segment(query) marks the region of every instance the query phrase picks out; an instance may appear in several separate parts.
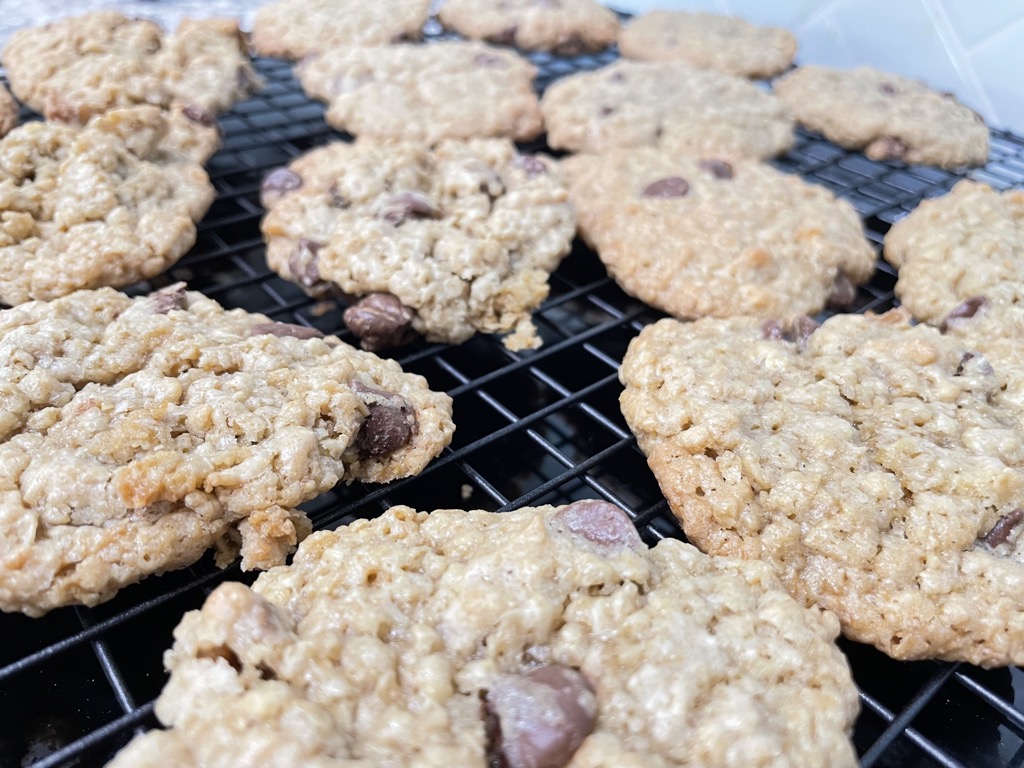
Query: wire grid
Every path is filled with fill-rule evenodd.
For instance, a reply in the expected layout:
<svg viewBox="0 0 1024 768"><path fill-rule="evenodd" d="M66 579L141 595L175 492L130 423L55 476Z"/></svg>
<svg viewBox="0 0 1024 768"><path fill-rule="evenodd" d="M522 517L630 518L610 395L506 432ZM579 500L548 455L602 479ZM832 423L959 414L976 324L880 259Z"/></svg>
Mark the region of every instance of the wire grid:
<svg viewBox="0 0 1024 768"><path fill-rule="evenodd" d="M661 314L625 295L609 279L594 254L579 243L551 280L551 295L535 317L545 345L535 352L515 354L491 337L478 336L457 347L417 342L396 352L401 365L453 396L457 430L452 445L419 476L383 486L357 485L335 489L304 506L318 529L334 527L402 503L423 509L453 507L501 510L531 504L561 504L584 498L604 498L628 510L646 541L683 536L619 411L617 369L630 338ZM157 725L152 706L166 679L160 659L183 612L199 607L214 586L227 579L253 581L235 566L220 572L208 556L193 566L125 588L113 600L95 608L64 607L40 619L0 614L0 767L96 766L108 759L137 732ZM218 193L191 253L161 278L131 288L136 294L182 280L225 305L265 313L278 320L308 324L351 341L336 305L317 303L267 269L260 232L259 184L267 171L339 136L323 122L323 106L304 97L285 61L257 60L267 88L220 120L225 145L207 166ZM1024 766L1024 677L1018 668L987 670L959 664L894 662L872 648L841 640L861 693L862 710L853 739L863 766ZM889 225L925 198L945 193L964 174L874 162L801 131L796 147L774 164L830 188L851 202L862 215L869 238L878 245ZM967 175L1001 189L1024 185L1024 139L994 131L990 164ZM538 53L531 57L540 68L539 87L565 74L601 66L617 56L613 51L568 60ZM860 289L853 311L879 311L893 306L894 271L881 261L875 278Z"/></svg>

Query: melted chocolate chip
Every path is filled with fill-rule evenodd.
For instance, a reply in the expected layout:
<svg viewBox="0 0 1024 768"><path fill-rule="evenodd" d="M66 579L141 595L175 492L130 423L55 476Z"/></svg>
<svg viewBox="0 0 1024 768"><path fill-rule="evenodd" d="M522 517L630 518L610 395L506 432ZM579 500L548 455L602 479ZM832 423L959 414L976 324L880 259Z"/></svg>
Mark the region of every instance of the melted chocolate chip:
<svg viewBox="0 0 1024 768"><path fill-rule="evenodd" d="M581 500L562 507L555 512L551 522L559 529L605 547L612 548L628 547L638 549L644 546L632 522L622 509L608 502L597 500Z"/></svg>
<svg viewBox="0 0 1024 768"><path fill-rule="evenodd" d="M268 208L282 198L287 193L303 187L303 180L297 173L285 167L279 167L268 173L264 178L261 185L260 194L261 203L264 208Z"/></svg>
<svg viewBox="0 0 1024 768"><path fill-rule="evenodd" d="M384 200L375 216L397 226L408 220L413 219L440 218L441 211L430 203L429 199L421 193L409 191L404 191L391 196Z"/></svg>
<svg viewBox="0 0 1024 768"><path fill-rule="evenodd" d="M784 332L780 324L775 319L769 319L762 322L761 327L761 332L763 340L779 341L785 338Z"/></svg>
<svg viewBox="0 0 1024 768"><path fill-rule="evenodd" d="M323 244L302 237L289 257L288 266L294 280L311 295L319 296L329 292L331 286L322 280L317 264L319 251L323 246Z"/></svg>
<svg viewBox="0 0 1024 768"><path fill-rule="evenodd" d="M844 309L850 307L854 302L857 296L857 288L849 278L840 270L836 275L834 279L832 290L827 299L826 305L830 309Z"/></svg>
<svg viewBox="0 0 1024 768"><path fill-rule="evenodd" d="M249 336L272 335L278 337L290 337L299 339L322 338L326 335L318 329L302 325L283 322L269 322L256 324L250 328Z"/></svg>
<svg viewBox="0 0 1024 768"><path fill-rule="evenodd" d="M879 91L886 95L896 95L896 89L891 83L887 82L882 82L879 86Z"/></svg>
<svg viewBox="0 0 1024 768"><path fill-rule="evenodd" d="M212 115L201 107L194 104L187 104L182 111L183 115L190 120L206 127L211 127L216 124Z"/></svg>
<svg viewBox="0 0 1024 768"><path fill-rule="evenodd" d="M685 196L689 190L689 185L687 181L680 177L674 176L660 179L653 182L646 186L642 193L642 197L653 198L672 198Z"/></svg>
<svg viewBox="0 0 1024 768"><path fill-rule="evenodd" d="M976 296L968 298L948 313L939 326L940 332L944 333L948 331L950 327L958 325L959 321L972 318L981 310L987 307L988 303L987 299L982 296Z"/></svg>
<svg viewBox="0 0 1024 768"><path fill-rule="evenodd" d="M791 326L785 329L775 320L771 319L763 321L761 325L762 338L766 340L792 342L796 344L798 351L803 352L806 348L810 337L820 325L817 321L807 315L801 315L794 320Z"/></svg>
<svg viewBox="0 0 1024 768"><path fill-rule="evenodd" d="M963 354L954 375L956 376L967 375L975 375L990 376L994 375L995 371L991 365L982 355L968 351Z"/></svg>
<svg viewBox="0 0 1024 768"><path fill-rule="evenodd" d="M553 664L536 668L522 675L501 675L484 695L489 765L510 768L560 768L568 764L583 741L594 729L597 716L597 703L593 688L581 673L567 666Z"/></svg>
<svg viewBox="0 0 1024 768"><path fill-rule="evenodd" d="M1024 511L1018 508L1001 517L986 534L977 540L990 548L994 548L1007 541L1012 529L1024 520Z"/></svg>
<svg viewBox="0 0 1024 768"><path fill-rule="evenodd" d="M699 161L699 167L704 170L709 172L716 178L725 180L733 178L734 172L731 163L716 159L704 159Z"/></svg>
<svg viewBox="0 0 1024 768"><path fill-rule="evenodd" d="M348 328L360 339L360 345L364 350L375 351L407 343L416 336L412 326L412 321L415 315L412 309L403 305L399 299L390 293L370 293L347 308L342 316Z"/></svg>
<svg viewBox="0 0 1024 768"><path fill-rule="evenodd" d="M368 414L361 427L355 442L358 451L365 456L381 456L392 452L407 445L415 433L417 428L414 408L408 400L399 394L381 391L354 381L352 385L353 390L362 396L368 408Z"/></svg>
<svg viewBox="0 0 1024 768"><path fill-rule="evenodd" d="M600 107L599 112L599 117L607 117L611 115L617 111L614 107L604 105Z"/></svg>
<svg viewBox="0 0 1024 768"><path fill-rule="evenodd" d="M348 207L349 203L341 193L336 182L330 185L328 192L331 197L331 201L330 205L335 208L343 209Z"/></svg>
<svg viewBox="0 0 1024 768"><path fill-rule="evenodd" d="M519 155L512 161L512 165L525 171L530 178L546 174L548 171L546 164L540 159L532 155Z"/></svg>
<svg viewBox="0 0 1024 768"><path fill-rule="evenodd" d="M187 305L186 291L184 284L176 284L160 291L156 292L151 295L154 300L154 306L153 310L155 314L166 314L173 309L185 309Z"/></svg>
<svg viewBox="0 0 1024 768"><path fill-rule="evenodd" d="M493 43L504 45L514 45L518 31L518 26L510 26L493 35L488 38ZM487 54L478 54L478 59L482 56Z"/></svg>

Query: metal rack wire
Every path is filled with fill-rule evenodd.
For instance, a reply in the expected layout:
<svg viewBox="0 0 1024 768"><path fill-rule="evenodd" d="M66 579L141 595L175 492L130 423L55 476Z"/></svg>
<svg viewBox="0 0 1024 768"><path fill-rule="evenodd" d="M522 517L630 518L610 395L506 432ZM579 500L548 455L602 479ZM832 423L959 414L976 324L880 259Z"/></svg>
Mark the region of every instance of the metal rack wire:
<svg viewBox="0 0 1024 768"><path fill-rule="evenodd" d="M622 293L608 278L596 256L580 244L552 277L551 295L535 317L545 345L534 353L512 354L494 338L479 336L458 347L415 343L396 352L400 363L453 397L458 429L451 447L420 476L384 486L358 485L338 488L305 505L317 528L334 527L402 502L421 509L452 507L499 509L600 497L628 509L646 540L682 536L619 411L617 369L630 338L660 314ZM152 703L166 680L160 659L183 612L198 607L212 588L225 579L252 581L235 566L220 572L209 556L192 567L133 585L96 609L62 608L40 619L0 614L0 768L101 765L138 730L156 726ZM191 253L161 278L131 289L140 293L181 279L227 306L261 312L279 320L308 324L350 340L337 307L317 303L267 269L259 227L258 189L264 173L337 136L323 121L323 106L304 97L285 62L262 59L256 63L268 87L220 120L225 145L208 166L218 194ZM863 766L1024 766L1024 677L1019 669L983 670L965 665L895 662L869 647L842 641L861 691L862 711L853 736ZM875 162L802 132L796 147L775 165L835 191L861 212L869 238L878 245L890 224L923 199L945 193L963 174ZM991 162L967 175L1001 188L1024 185L1024 139L994 131ZM566 73L595 68L616 57L613 51L568 60L536 53L540 87ZM873 281L860 290L854 311L881 311L893 305L894 271L882 262Z"/></svg>

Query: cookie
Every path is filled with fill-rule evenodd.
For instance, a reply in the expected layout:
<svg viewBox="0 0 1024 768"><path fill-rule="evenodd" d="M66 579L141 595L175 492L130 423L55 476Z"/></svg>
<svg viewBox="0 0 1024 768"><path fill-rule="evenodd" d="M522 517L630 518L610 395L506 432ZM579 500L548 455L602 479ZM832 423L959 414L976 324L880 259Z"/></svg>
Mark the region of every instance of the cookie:
<svg viewBox="0 0 1024 768"><path fill-rule="evenodd" d="M115 108L146 104L167 108L178 106L197 121L212 124L214 117L251 93L261 83L255 74L235 19L184 19L174 35L165 34L157 24L149 20L131 19L113 10L102 10L13 33L2 54L12 90L21 101L50 120L83 124L94 116Z"/></svg>
<svg viewBox="0 0 1024 768"><path fill-rule="evenodd" d="M860 220L853 208L827 190L753 160L694 159L649 149L624 149L598 156L575 156L560 163L569 181L571 199L578 213L580 235L595 249L611 275L626 292L667 313L680 317L755 315L763 317L785 317L818 312L827 304L837 307L850 304L856 296L856 285L868 280L874 269L876 255L864 236Z"/></svg>
<svg viewBox="0 0 1024 768"><path fill-rule="evenodd" d="M767 158L785 152L793 143L793 121L781 101L742 78L696 68L684 63L660 63L621 61L599 70L572 75L553 83L544 93L541 105L549 146L574 152L599 153L622 147L660 147L666 151L683 155Z"/></svg>
<svg viewBox="0 0 1024 768"><path fill-rule="evenodd" d="M626 25L619 36L619 50L625 58L662 62L683 61L697 67L749 78L770 78L788 69L793 62L797 48L797 40L793 34L782 28L755 26L737 17L699 12L669 11L653 11L635 18Z"/></svg>
<svg viewBox="0 0 1024 768"><path fill-rule="evenodd" d="M1024 346L1020 341L1024 336L1024 303L1012 303L1004 301L992 301L981 295L970 298L951 310L938 326L941 332L958 340L984 360L977 361L978 366L986 364L998 370L1002 378L1001 389L993 394L993 401L1003 405L1008 405L1024 413ZM965 365L975 364L969 359Z"/></svg>
<svg viewBox="0 0 1024 768"><path fill-rule="evenodd" d="M429 12L429 0L375 0L369 3L358 0L279 0L259 9L254 18L251 40L254 50L261 55L297 59L319 51L350 45L384 45L402 40L419 40Z"/></svg>
<svg viewBox="0 0 1024 768"><path fill-rule="evenodd" d="M952 95L935 91L918 81L866 67L844 70L804 65L774 82L774 92L786 103L798 122L843 147L862 151L869 159L931 165L946 168L983 165L987 160L989 148L989 131L981 117L956 101Z"/></svg>
<svg viewBox="0 0 1024 768"><path fill-rule="evenodd" d="M623 413L689 539L707 553L760 559L770 564L797 599L836 612L848 637L874 645L894 658L962 660L988 667L1024 662L1024 537L1020 536L1024 490L1024 421L1019 406L998 397L1008 377L1020 375L978 353L971 345L924 324L913 325L902 308L879 316L835 315L818 327L806 319L788 332L778 323L747 318L703 319L687 324L665 319L645 329L631 344L621 367Z"/></svg>
<svg viewBox="0 0 1024 768"><path fill-rule="evenodd" d="M309 57L296 68L301 84L309 96L328 102L326 121L336 128L354 135L420 141L432 144L447 138L506 137L521 141L534 138L542 131L542 116L532 85L537 68L513 52L471 42L448 41L427 45L405 45L339 48Z"/></svg>
<svg viewBox="0 0 1024 768"><path fill-rule="evenodd" d="M884 240L884 258L899 270L895 291L902 303L918 318L937 325L959 303L976 296L1010 303L1024 300L1024 190L1009 190L1001 193L982 183L962 179L944 196L921 202L915 210L892 226Z"/></svg>
<svg viewBox="0 0 1024 768"><path fill-rule="evenodd" d="M449 509L426 513L396 506L374 521L361 520L337 531L315 533L304 541L290 566L262 574L251 588L231 582L216 588L200 610L185 614L165 661L171 676L156 704L156 715L167 728L137 737L111 764L112 768L158 764L173 754L181 765L236 766L239 744L258 745L261 765L530 766L721 766L787 764L806 766L855 766L848 734L859 704L846 661L832 642L838 630L833 616L797 605L763 564L708 556L672 538L648 550L623 512L607 502L581 501L566 506L529 508L503 514Z"/></svg>
<svg viewBox="0 0 1024 768"><path fill-rule="evenodd" d="M460 33L468 38L515 46L522 49L551 51L561 55L576 55L584 52L600 50L615 42L620 27L617 15L593 0L446 0L439 11L438 18L443 25Z"/></svg>
<svg viewBox="0 0 1024 768"><path fill-rule="evenodd" d="M17 124L18 116L18 106L4 85L0 82L0 137L4 136Z"/></svg>
<svg viewBox="0 0 1024 768"><path fill-rule="evenodd" d="M477 332L509 333L504 344L515 351L541 345L530 316L548 294L548 276L569 251L575 231L575 216L552 160L519 153L509 140L444 141L434 150L415 143L334 143L313 151L265 177L262 198L269 211L262 224L270 267L314 296L343 295L350 302L343 318L366 349L376 350L405 343L420 333L433 342L461 343Z"/></svg>
<svg viewBox="0 0 1024 768"><path fill-rule="evenodd" d="M52 299L82 288L126 285L158 275L187 252L195 242L196 226L214 199L214 190L202 166L191 157L205 154L216 131L154 106L119 109L94 117L84 129L52 122L29 122L0 140L0 301L12 305L35 299Z"/></svg>
<svg viewBox="0 0 1024 768"><path fill-rule="evenodd" d="M298 506L341 481L364 480L382 482L417 472L445 447L452 434L450 398L430 391L422 378L307 327L274 322L262 315L230 310L180 285L134 300L110 288L78 292L52 302L33 302L0 312L0 465L0 530L4 555L0 563L0 609L38 616L55 607L72 603L97 604L142 577L191 564L214 546L225 566L241 551L243 570L278 565L311 525Z"/></svg>

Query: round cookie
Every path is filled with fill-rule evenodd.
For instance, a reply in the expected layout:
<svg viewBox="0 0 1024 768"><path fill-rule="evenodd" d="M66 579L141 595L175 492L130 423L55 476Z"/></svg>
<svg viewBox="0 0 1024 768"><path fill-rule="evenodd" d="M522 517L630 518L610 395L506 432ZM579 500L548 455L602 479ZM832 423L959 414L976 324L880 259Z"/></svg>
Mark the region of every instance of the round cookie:
<svg viewBox="0 0 1024 768"><path fill-rule="evenodd" d="M989 132L983 120L973 111L957 102L953 96L935 91L918 81L866 67L844 70L815 66L803 66L775 81L774 92L786 103L798 122L843 147L862 151L869 159L932 165L945 168L982 165L988 160Z"/></svg>
<svg viewBox="0 0 1024 768"><path fill-rule="evenodd" d="M374 521L361 520L337 531L314 533L302 543L291 565L262 574L251 588L232 582L217 587L200 610L185 614L165 661L171 676L156 704L156 715L167 728L140 736L116 757L110 768L151 765L174 754L180 763L214 767L238 765L238 744L258 744L260 765L413 765L425 768L500 765L516 768L536 766L705 766L770 765L853 766L857 763L848 735L859 704L845 659L832 642L838 630L833 616L797 605L763 564L708 556L672 538L647 550L624 512L605 502L581 501L562 507L537 507L499 514L445 509L427 514L396 506Z"/></svg>
<svg viewBox="0 0 1024 768"><path fill-rule="evenodd" d="M21 101L50 120L83 124L94 116L115 108L146 104L164 107L179 107L196 120L211 125L215 116L249 94L261 84L252 67L235 19L184 19L173 36L165 34L155 22L127 17L113 10L102 10L13 33L2 53L12 91Z"/></svg>
<svg viewBox="0 0 1024 768"><path fill-rule="evenodd" d="M0 82L0 137L4 136L17 124L18 116L18 106L4 85Z"/></svg>
<svg viewBox="0 0 1024 768"><path fill-rule="evenodd" d="M998 396L1008 378L1020 376L998 360L987 360L970 344L925 325L911 325L904 309L877 316L835 315L818 328L807 320L788 333L777 323L750 318L704 319L687 324L665 319L647 328L632 342L620 370L622 411L689 539L706 552L766 561L798 599L837 612L847 637L873 644L894 658L962 660L988 667L1024 662L1024 537L1020 536L1024 490L1024 423L1019 404Z"/></svg>
<svg viewBox="0 0 1024 768"><path fill-rule="evenodd" d="M446 0L439 11L438 18L443 25L473 39L515 46L522 49L551 51L561 55L576 55L584 52L600 50L615 42L620 27L617 15L593 0Z"/></svg>
<svg viewBox="0 0 1024 768"><path fill-rule="evenodd" d="M82 288L126 285L155 276L182 257L195 244L196 226L214 199L214 191L204 170L190 155L209 150L207 137L213 130L150 106L116 110L94 117L84 129L50 122L29 122L0 140L0 283L0 301L12 305L34 299L52 299Z"/></svg>
<svg viewBox="0 0 1024 768"><path fill-rule="evenodd" d="M251 40L254 50L261 55L299 59L316 52L347 45L384 45L402 40L419 40L429 12L429 0L319 0L279 0L259 8L254 19Z"/></svg>
<svg viewBox="0 0 1024 768"><path fill-rule="evenodd" d="M430 340L460 344L475 333L511 333L503 342L512 350L538 347L541 341L529 316L548 294L548 276L569 251L575 231L575 216L553 160L518 153L512 142L500 138L442 142L434 150L417 143L335 143L313 151L265 177L261 196L269 211L262 224L270 267L314 296L345 294L351 301L344 320L366 348L374 350L407 342L418 332Z"/></svg>
<svg viewBox="0 0 1024 768"><path fill-rule="evenodd" d="M628 293L665 312L680 317L750 315L781 317L816 313L827 304L839 306L854 301L856 285L868 279L874 270L875 254L863 234L861 223L854 209L827 190L753 160L699 159L675 156L652 149L619 150L598 156L577 156L561 161L579 219L579 233L597 252L612 277Z"/></svg>
<svg viewBox="0 0 1024 768"><path fill-rule="evenodd" d="M630 20L619 35L619 49L624 57L647 61L683 61L697 67L749 78L770 78L788 69L793 62L797 48L797 41L794 35L785 29L752 25L741 18L701 12L667 11L653 11Z"/></svg>
<svg viewBox="0 0 1024 768"><path fill-rule="evenodd" d="M793 120L780 100L744 79L697 68L683 62L663 63L620 61L599 70L572 75L553 83L544 93L541 104L549 146L574 152L598 153L624 147L660 147L666 151L684 155L768 158L787 151L793 143Z"/></svg>
<svg viewBox="0 0 1024 768"><path fill-rule="evenodd" d="M328 102L326 121L336 128L356 136L404 139L432 144L447 138L508 137L517 140L533 139L542 131L543 120L532 84L537 68L513 52L472 42L449 41L426 45L397 45L385 47L354 47L334 49L309 57L297 67L297 74L307 95Z"/></svg>
<svg viewBox="0 0 1024 768"><path fill-rule="evenodd" d="M311 525L298 506L341 481L364 480L383 482L417 472L449 443L452 432L450 397L429 391L424 379L307 327L274 322L262 315L227 310L180 285L134 300L110 288L80 292L49 302L33 302L0 312L0 463L6 469L0 478L0 610L38 615L68 603L96 604L143 577L192 564L213 546L224 566L241 552L243 570L279 565Z"/></svg>
<svg viewBox="0 0 1024 768"><path fill-rule="evenodd" d="M978 296L1001 302L1024 301L1024 190L1009 190L1001 193L982 183L962 179L948 194L921 202L915 210L892 226L884 240L884 258L899 269L895 291L902 303L918 318L936 325L963 300Z"/></svg>

